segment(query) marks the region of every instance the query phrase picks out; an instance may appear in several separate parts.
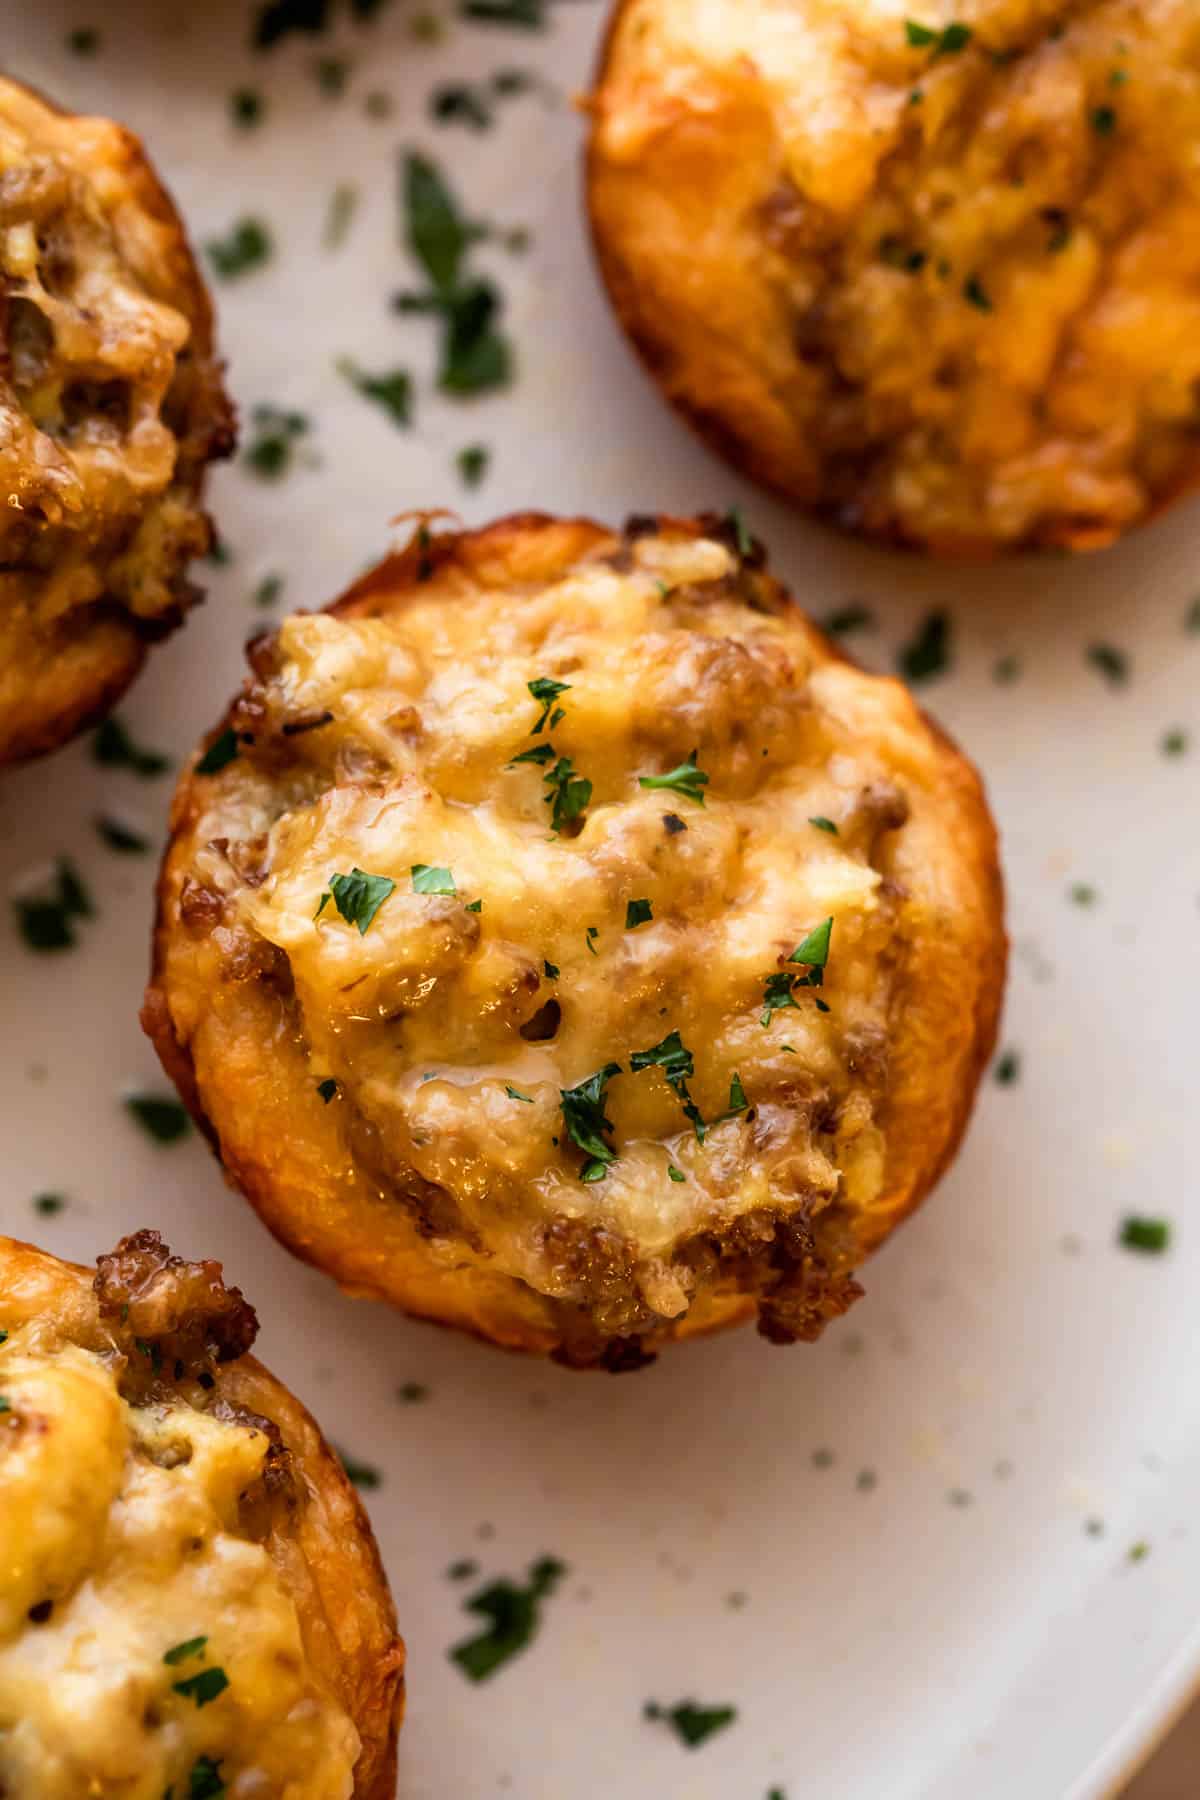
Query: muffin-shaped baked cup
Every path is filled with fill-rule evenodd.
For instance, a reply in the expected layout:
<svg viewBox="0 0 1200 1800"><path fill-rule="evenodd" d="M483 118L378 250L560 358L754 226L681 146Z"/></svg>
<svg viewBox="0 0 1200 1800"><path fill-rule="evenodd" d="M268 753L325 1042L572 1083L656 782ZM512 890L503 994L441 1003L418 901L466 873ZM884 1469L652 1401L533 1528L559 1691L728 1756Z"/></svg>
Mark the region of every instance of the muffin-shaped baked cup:
<svg viewBox="0 0 1200 1800"><path fill-rule="evenodd" d="M1200 188L1200 12L1192 0L1138 6L1129 0L975 0L948 24L944 7L896 9L843 0L619 0L597 77L587 174L588 203L601 268L620 319L664 393L737 465L831 521L867 537L957 555L1053 544L1081 551L1107 544L1195 484L1200 467Z"/></svg>
<svg viewBox="0 0 1200 1800"><path fill-rule="evenodd" d="M26 1800L102 1794L161 1800L163 1795L284 1794L303 1800L394 1800L396 1732L402 1707L404 1651L369 1522L335 1455L298 1400L249 1354L256 1316L215 1262L188 1263L169 1254L155 1231L139 1231L88 1271L9 1238L0 1237L0 1671L0 1790Z"/></svg>
<svg viewBox="0 0 1200 1800"><path fill-rule="evenodd" d="M664 1341L755 1316L770 1339L812 1338L858 1294L853 1270L919 1200L955 1151L993 1037L1006 957L994 829L975 773L897 682L864 674L839 655L780 588L737 521L633 519L624 532L528 514L474 532L434 534L427 525L325 614L294 616L250 650L253 678L175 794L144 1025L229 1174L284 1243L355 1291L573 1365L636 1366Z"/></svg>
<svg viewBox="0 0 1200 1800"><path fill-rule="evenodd" d="M185 577L188 560L209 548L211 532L199 501L206 464L233 448L233 417L215 354L211 305L177 213L133 134L113 122L65 113L20 84L0 77L0 488L5 502L0 518L0 765L52 749L110 708L136 674L152 641L174 628L197 595Z"/></svg>

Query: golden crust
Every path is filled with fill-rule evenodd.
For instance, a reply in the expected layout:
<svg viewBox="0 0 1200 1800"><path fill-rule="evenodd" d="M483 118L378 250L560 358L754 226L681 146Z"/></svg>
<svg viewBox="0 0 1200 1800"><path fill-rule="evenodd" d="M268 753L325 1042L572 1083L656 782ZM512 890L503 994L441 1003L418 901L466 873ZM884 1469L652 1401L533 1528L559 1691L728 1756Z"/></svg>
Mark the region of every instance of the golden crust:
<svg viewBox="0 0 1200 1800"><path fill-rule="evenodd" d="M595 80L586 190L598 262L619 318L663 392L730 461L834 523L870 537L944 554L977 555L1026 546L1101 547L1162 509L1200 480L1196 385L1200 375L1200 204L1192 169L1200 140L1200 18L1189 0L1084 0L1065 16L1055 0L982 0L968 9L970 40L942 51L930 18L923 41L910 44L903 15L837 0L618 0Z"/></svg>
<svg viewBox="0 0 1200 1800"><path fill-rule="evenodd" d="M132 132L109 121L66 114L18 82L0 78L0 423L0 487L6 495L0 542L0 763L18 761L53 749L107 711L141 668L149 644L175 627L197 595L185 580L186 563L208 547L211 528L199 505L206 464L233 449L233 411L222 386L211 303L177 211Z"/></svg>
<svg viewBox="0 0 1200 1800"><path fill-rule="evenodd" d="M814 1073L776 1059L745 1090L759 1100L759 1138L721 1138L710 1124L708 1145L722 1144L743 1198L735 1204L727 1183L698 1237L680 1231L662 1256L638 1261L636 1280L645 1299L665 1260L676 1277L706 1260L709 1274L691 1282L686 1305L628 1307L639 1233L653 1232L653 1214L623 1234L615 1217L614 1177L582 1190L584 1205L560 1184L576 1168L566 1139L552 1160L555 1197L569 1192L567 1220L550 1210L534 1235L543 1254L552 1242L559 1260L549 1272L543 1261L520 1263L490 1231L491 1220L471 1214L476 1247L438 1213L449 1190L412 1148L422 1173L388 1162L386 1177L378 1173L378 1125L368 1130L352 1110L353 1066L323 1061L315 1046L324 1028L315 1012L297 1014L293 983L305 986L303 945L287 955L274 943L269 819L329 796L324 777L290 766L296 744L313 745L322 729L273 711L281 686L297 692L287 649L268 642L250 653L260 672L225 721L256 739L254 746L215 775L197 776L193 765L178 785L160 883L159 910L143 1022L181 1094L221 1158L228 1180L247 1195L273 1233L352 1290L514 1348L553 1353L574 1364L633 1367L658 1345L755 1316L768 1337L814 1337L858 1292L852 1270L925 1195L958 1147L980 1074L992 1049L1005 972L1003 905L995 836L978 778L950 741L922 716L901 684L857 672L769 577L757 550L741 557L718 521L635 520L624 538L589 522L530 515L500 521L480 532L428 534L360 580L324 617L353 622L386 620L418 635L435 609L467 662L483 625L463 611L462 636L456 640L456 615L484 596L511 596L510 627L519 639L521 605L558 591L555 583L613 579L600 571L630 570L645 605L646 570L697 557L717 575L679 602L694 620L741 596L694 640L679 636L661 656L672 663L697 654L701 671L722 657L720 628L742 620L774 676L789 693L802 667L820 700L796 699L801 712L779 719L784 744L815 714L834 748L813 750L813 780L825 781L834 765L845 782L847 863L819 881L855 881L866 894L864 936L855 937L855 901L839 914L844 980L871 998L860 1006L850 993L839 1003L853 1031L836 1020L814 1041ZM600 1060L586 1029L648 1033L645 1026L621 1021L621 994L635 978L578 956L558 938L528 950L560 964L565 1005L572 987L586 996L587 1022L567 1016L553 1066L559 1088ZM858 1134L820 1138L835 1157L832 1185L797 1211L745 1199L746 1181L763 1176L764 1156L773 1182L783 1179L769 1149L773 1128L811 1180L817 1138L790 1136L796 1115L834 1096ZM758 1031L767 959L744 1001L752 1016L693 1015L695 1043L710 1043L734 1032L731 1053L745 1072L769 1051ZM650 729L695 732L703 740L714 719L735 719L746 705L770 707L770 687L737 688L726 672L705 676L708 721L693 713ZM613 799L603 825L590 818L576 845L601 856L623 824L620 778L614 787L604 763L599 727L588 745L567 745ZM668 1112L642 1123L712 1200L711 1168ZM250 873L252 892L222 896L203 846L223 837L221 857L245 860L232 839L241 832L262 863ZM483 918L502 939L540 905L539 890L520 891L512 915L486 886ZM666 975L654 1017L682 1018L693 976ZM479 1148L448 1100L441 1130L468 1157ZM717 1116L735 1071L718 1067L708 1073L707 1117ZM361 745L340 739L337 806L363 753ZM511 1190L513 1210L528 1216L543 1163ZM408 1055L424 1070L455 1051L430 1039ZM560 613L587 615L587 585L564 589ZM654 627L631 625L632 656L653 655ZM792 1035L823 1030L818 1013L786 1012ZM798 853L789 836L776 845L807 881L807 844ZM336 1104L320 1100L317 1080L334 1068L339 1078ZM598 889L571 927L581 944L583 919L602 916ZM552 661L553 635L542 638L525 675ZM507 868L528 854L528 839L516 839L503 853ZM509 1078L534 1085L537 1068L512 1063ZM527 1012L552 991L534 980ZM797 1234L788 1242L769 1234L790 1220ZM720 769L722 750L714 738L704 757ZM861 830L872 839L861 855L848 847ZM393 712L388 728L422 731ZM569 1060L572 1032L590 1046ZM752 802L757 763L749 767L745 804ZM244 903L263 929L246 932ZM636 1043L613 1042L622 1064ZM673 905L669 890L654 906L665 915ZM445 915L461 912L459 901L440 903ZM733 722L731 743L741 745L745 731ZM754 813L736 814L752 836ZM462 767L472 764L465 726ZM621 637L618 623L605 632L610 645ZM711 788L709 819L722 809ZM300 916L311 921L312 905L302 901ZM624 808L635 813L636 783ZM686 931L687 906L674 927Z"/></svg>
<svg viewBox="0 0 1200 1800"><path fill-rule="evenodd" d="M357 1729L360 1746L353 1774L353 1800L394 1800L396 1774L396 1736L403 1710L404 1645L397 1634L394 1608L367 1515L336 1457L307 1410L253 1355L235 1353L254 1330L254 1318L236 1290L223 1290L218 1264L185 1264L169 1258L155 1233L138 1233L99 1265L113 1267L118 1284L128 1270L165 1271L166 1311L184 1336L172 1337L148 1390L132 1399L155 1413L199 1405L203 1415L245 1421L270 1432L283 1473L277 1480L268 1473L266 1495L243 1495L246 1537L264 1547L280 1583L295 1609L308 1665ZM12 1238L0 1237L0 1298L10 1349L24 1323L31 1327L37 1355L71 1346L99 1355L103 1366L158 1349L157 1338L126 1343L138 1314L99 1302L93 1273ZM231 1340L222 1347L212 1338L188 1366L173 1360L189 1331L196 1346L204 1339L208 1299L228 1312L219 1322ZM169 1295L170 1283L180 1282L178 1299Z"/></svg>

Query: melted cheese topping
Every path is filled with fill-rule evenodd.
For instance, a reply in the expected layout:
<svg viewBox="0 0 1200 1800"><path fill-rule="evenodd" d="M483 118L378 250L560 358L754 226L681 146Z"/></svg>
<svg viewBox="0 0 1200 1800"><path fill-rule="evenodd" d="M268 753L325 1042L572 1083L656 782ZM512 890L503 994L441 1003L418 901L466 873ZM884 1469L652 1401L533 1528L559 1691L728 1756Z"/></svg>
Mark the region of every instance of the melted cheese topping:
<svg viewBox="0 0 1200 1800"><path fill-rule="evenodd" d="M274 672L246 704L261 746L194 790L201 807L189 880L223 896L222 955L234 960L240 932L284 951L312 1085L337 1082L325 1118L339 1122L348 1154L394 1197L408 1194L452 1257L474 1256L550 1295L580 1296L572 1232L598 1229L620 1255L608 1278L666 1319L683 1314L701 1279L687 1245L700 1232L728 1232L749 1215L809 1218L833 1203L868 1210L882 1189L883 1143L875 1118L880 1044L888 1030L897 901L882 875L886 828L904 818L896 762L925 780L933 744L889 735L892 684L874 683L821 651L795 608L747 605L754 585L724 542L671 535L640 538L616 558L594 554L552 581L417 590L386 617L293 617L279 631ZM605 1100L616 1157L599 1180L582 1181L587 1158L566 1131L560 1096L613 1062ZM513 760L548 743L592 788L580 830L553 832L544 765ZM826 918L834 922L824 988L795 987L792 1004L763 1021L765 985L803 972L789 957ZM396 883L364 932L323 899L333 877L359 869ZM660 1067L633 1071L631 1059L677 1031L695 1063L687 1092L706 1124L702 1142ZM683 764L693 750L707 781L702 805L676 791L640 785ZM564 684L544 729L528 684L541 677ZM414 867L449 869L453 894L417 892ZM651 920L627 926L633 901L649 903Z"/></svg>
<svg viewBox="0 0 1200 1800"><path fill-rule="evenodd" d="M111 624L98 620L93 665L61 671L55 684L39 664L68 647L98 602L121 610L124 623L158 619L185 603L180 578L186 559L208 547L209 527L195 501L205 458L227 431L226 406L211 357L207 304L179 224L131 135L110 121L60 113L21 85L0 79L0 277L5 355L0 360L0 743L33 740L48 715L71 712L77 685L102 689L130 648L112 643Z"/></svg>
<svg viewBox="0 0 1200 1800"><path fill-rule="evenodd" d="M1200 15L1191 0L935 0L625 0L596 99L591 191L599 242L620 308L672 396L721 428L725 445L767 478L859 529L952 548L1035 540L1104 543L1195 476L1200 339ZM972 33L965 47L939 48L951 22ZM910 43L909 20L935 36Z"/></svg>
<svg viewBox="0 0 1200 1800"><path fill-rule="evenodd" d="M359 1735L308 1666L295 1610L266 1551L239 1532L239 1496L260 1478L269 1441L261 1431L206 1416L186 1405L133 1408L119 1395L112 1361L55 1338L43 1321L12 1330L0 1353L0 1588L0 1791L29 1800L163 1800L168 1791L185 1800L195 1768L215 1764L229 1794L288 1800L350 1800ZM229 1686L202 1705L173 1685L219 1667ZM201 1636L204 1648L168 1664L166 1653Z"/></svg>

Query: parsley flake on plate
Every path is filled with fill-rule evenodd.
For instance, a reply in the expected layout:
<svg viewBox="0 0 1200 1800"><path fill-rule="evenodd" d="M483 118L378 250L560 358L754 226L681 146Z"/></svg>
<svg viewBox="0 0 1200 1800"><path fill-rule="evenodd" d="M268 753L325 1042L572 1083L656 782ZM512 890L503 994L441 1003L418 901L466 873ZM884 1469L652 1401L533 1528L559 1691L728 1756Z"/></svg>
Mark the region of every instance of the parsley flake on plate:
<svg viewBox="0 0 1200 1800"><path fill-rule="evenodd" d="M154 1142L164 1145L173 1143L186 1136L190 1128L189 1116L181 1102L172 1097L140 1093L127 1095L124 1102L127 1112Z"/></svg>
<svg viewBox="0 0 1200 1800"><path fill-rule="evenodd" d="M40 1216L47 1217L56 1216L66 1209L67 1201L63 1194L51 1192L43 1192L34 1196L32 1203L34 1209Z"/></svg>
<svg viewBox="0 0 1200 1800"><path fill-rule="evenodd" d="M435 895L456 896L457 889L453 875L449 868L422 864L411 865L413 892Z"/></svg>
<svg viewBox="0 0 1200 1800"><path fill-rule="evenodd" d="M1166 1219L1132 1215L1127 1215L1121 1222L1118 1241L1121 1247L1145 1254L1156 1255L1163 1254L1170 1247L1171 1231L1170 1223Z"/></svg>
<svg viewBox="0 0 1200 1800"><path fill-rule="evenodd" d="M273 241L269 229L262 220L252 217L245 217L234 223L226 237L208 240L203 247L215 274L222 279L238 278L264 265L272 257Z"/></svg>
<svg viewBox="0 0 1200 1800"><path fill-rule="evenodd" d="M949 616L944 611L934 611L927 616L912 639L899 653L897 661L900 672L909 683L915 685L945 673L951 663L951 630Z"/></svg>
<svg viewBox="0 0 1200 1800"><path fill-rule="evenodd" d="M76 940L74 925L75 920L94 917L94 910L89 893L71 860L62 856L57 862L52 887L43 891L15 896L12 902L18 928L27 947L35 952L51 952L74 947Z"/></svg>
<svg viewBox="0 0 1200 1800"><path fill-rule="evenodd" d="M510 26L528 29L542 29L546 21L546 0L459 0L459 13L465 19L479 23Z"/></svg>
<svg viewBox="0 0 1200 1800"><path fill-rule="evenodd" d="M95 762L103 766L124 768L140 778L151 779L160 775L170 768L170 759L161 753L143 748L136 743L120 720L113 714L100 725L92 740L92 755Z"/></svg>
<svg viewBox="0 0 1200 1800"><path fill-rule="evenodd" d="M1113 688L1127 685L1130 675L1130 665L1127 653L1115 646L1105 643L1097 643L1086 647L1086 660Z"/></svg>
<svg viewBox="0 0 1200 1800"><path fill-rule="evenodd" d="M703 790L709 783L710 777L699 769L696 763L697 751L693 750L686 761L665 774L653 776L639 776L639 784L642 788L651 790L664 789L679 793L702 807L706 805Z"/></svg>
<svg viewBox="0 0 1200 1800"><path fill-rule="evenodd" d="M327 903L332 900L338 913L346 922L356 925L360 935L364 935L384 902L394 892L396 883L388 877L370 874L355 866L348 875L336 874L330 877L328 890L322 894L314 919L319 918Z"/></svg>
<svg viewBox="0 0 1200 1800"><path fill-rule="evenodd" d="M683 1744L689 1748L697 1748L713 1735L733 1723L737 1717L737 1708L728 1705L704 1706L689 1698L666 1708L655 1702L647 1702L642 1714L648 1720L664 1722L672 1728Z"/></svg>
<svg viewBox="0 0 1200 1800"><path fill-rule="evenodd" d="M430 279L430 290L398 293L392 304L398 312L432 314L443 321L438 385L444 392L466 396L507 384L513 360L508 342L494 327L500 310L500 297L492 282L463 273L467 248L489 233L487 227L464 219L449 188L433 162L416 152L410 152L403 162L403 188L409 248Z"/></svg>
<svg viewBox="0 0 1200 1800"><path fill-rule="evenodd" d="M451 1648L450 1657L470 1680L480 1682L489 1678L531 1643L541 1623L542 1602L550 1596L566 1571L565 1565L554 1557L542 1557L531 1566L526 1584L503 1578L494 1579L464 1601L464 1609L488 1621L487 1629Z"/></svg>
<svg viewBox="0 0 1200 1800"><path fill-rule="evenodd" d="M465 486L469 488L475 488L481 483L487 472L491 453L485 445L473 444L464 447L457 452L455 460L458 472Z"/></svg>
<svg viewBox="0 0 1200 1800"><path fill-rule="evenodd" d="M412 416L412 378L407 371L399 368L373 375L363 370L349 357L343 356L336 359L335 368L361 395L375 403L397 427L409 426Z"/></svg>
<svg viewBox="0 0 1200 1800"><path fill-rule="evenodd" d="M237 734L232 727L225 727L211 743L196 764L194 772L199 775L210 775L216 773L239 755Z"/></svg>
<svg viewBox="0 0 1200 1800"><path fill-rule="evenodd" d="M306 415L263 404L255 407L252 416L255 434L244 454L244 460L255 475L264 480L280 480L290 469L298 440L309 432L309 421Z"/></svg>
<svg viewBox="0 0 1200 1800"><path fill-rule="evenodd" d="M143 854L150 849L150 840L140 833L108 816L100 815L95 818L94 823L97 833L108 848L118 853L131 854Z"/></svg>
<svg viewBox="0 0 1200 1800"><path fill-rule="evenodd" d="M335 186L329 201L321 241L327 249L338 249L347 236L359 203L359 190L353 183L340 182Z"/></svg>
<svg viewBox="0 0 1200 1800"><path fill-rule="evenodd" d="M606 1139L613 1127L605 1112L606 1089L612 1077L623 1072L621 1065L613 1060L575 1087L560 1091L560 1108L568 1136L575 1145L584 1152L586 1159L580 1177L587 1182L600 1179L609 1165L617 1160L617 1153Z"/></svg>
<svg viewBox="0 0 1200 1800"><path fill-rule="evenodd" d="M353 1486L362 1490L375 1490L382 1486L383 1478L381 1471L375 1466L355 1459L338 1446L336 1453L347 1478Z"/></svg>

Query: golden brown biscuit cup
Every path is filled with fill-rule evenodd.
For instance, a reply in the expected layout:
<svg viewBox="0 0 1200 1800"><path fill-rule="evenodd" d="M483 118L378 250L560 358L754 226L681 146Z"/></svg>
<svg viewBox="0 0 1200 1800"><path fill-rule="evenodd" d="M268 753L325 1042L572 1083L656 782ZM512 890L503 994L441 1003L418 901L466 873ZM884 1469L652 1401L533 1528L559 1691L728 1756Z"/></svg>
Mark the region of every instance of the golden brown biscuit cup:
<svg viewBox="0 0 1200 1800"><path fill-rule="evenodd" d="M618 0L596 74L586 174L587 203L600 269L619 320L662 392L732 463L831 523L880 542L964 557L1046 545L1083 551L1108 544L1195 486L1200 469L1196 392L1200 374L1200 204L1191 172L1200 146L1200 19L1191 0L1169 0L1151 12L1122 0L1091 0L1065 11L1052 0L980 0L966 23L821 0Z"/></svg>
<svg viewBox="0 0 1200 1800"><path fill-rule="evenodd" d="M30 1796L98 1791L116 1769L147 1791L258 1791L393 1800L405 1653L369 1521L337 1458L297 1399L248 1352L258 1322L238 1289L225 1287L218 1262L189 1263L170 1254L155 1231L139 1231L99 1259L95 1273L0 1236L0 1526L7 1551L0 1574L0 1716L19 1729L1 1734L0 1773L7 1791Z"/></svg>
<svg viewBox="0 0 1200 1800"><path fill-rule="evenodd" d="M976 773L896 681L862 673L810 624L736 521L636 518L622 531L530 513L471 532L419 530L324 614L292 618L250 650L253 675L175 794L143 1024L228 1174L282 1241L353 1291L574 1366L636 1367L666 1342L751 1318L776 1342L813 1338L860 1293L854 1271L928 1190L954 1154L994 1038L1006 957L995 832Z"/></svg>
<svg viewBox="0 0 1200 1800"><path fill-rule="evenodd" d="M199 502L207 463L233 449L233 412L222 386L211 304L177 211L133 134L111 121L65 113L18 82L0 77L0 307L5 355L0 363L0 494L0 765L49 751L104 714L128 687L154 641L173 629L199 594L186 579L188 561L210 548L211 528Z"/></svg>

